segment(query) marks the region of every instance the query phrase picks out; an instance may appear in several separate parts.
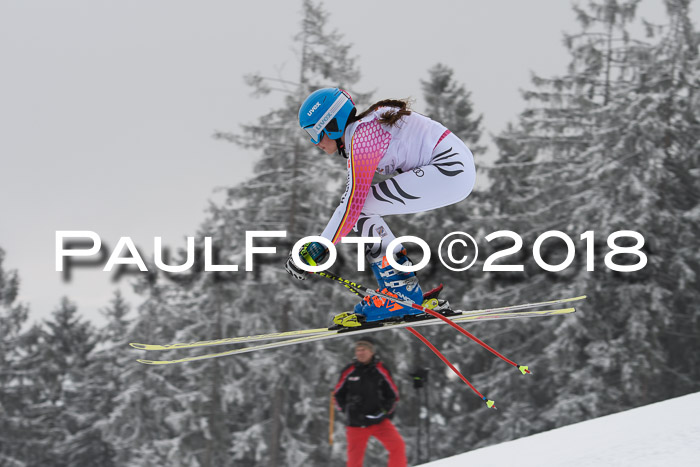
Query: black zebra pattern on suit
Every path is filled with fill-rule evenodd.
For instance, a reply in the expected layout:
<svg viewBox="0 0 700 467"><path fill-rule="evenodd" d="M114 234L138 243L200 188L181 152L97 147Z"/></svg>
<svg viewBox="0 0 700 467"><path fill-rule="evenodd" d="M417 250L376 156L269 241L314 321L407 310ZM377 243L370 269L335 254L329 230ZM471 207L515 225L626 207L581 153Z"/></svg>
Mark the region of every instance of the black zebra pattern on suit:
<svg viewBox="0 0 700 467"><path fill-rule="evenodd" d="M435 166L442 174L451 177L453 177L465 171L462 169L454 168L458 170L449 170L443 167L449 167L457 165L464 167L463 163L459 161L449 161L450 158L458 154L457 152L449 153L453 151L453 148L449 148L449 149L443 152L438 154L432 159L431 164Z"/></svg>
<svg viewBox="0 0 700 467"><path fill-rule="evenodd" d="M406 204L404 200L411 200L420 199L420 197L409 194L403 190L396 180L392 178L371 186L372 192L375 198L379 201L386 202L392 204L394 201L399 202L405 205ZM394 191L390 190L389 183L393 186ZM379 193L380 191L384 196Z"/></svg>
<svg viewBox="0 0 700 467"><path fill-rule="evenodd" d="M373 237L377 236L375 229L376 224L372 224L368 229L365 235L365 225L370 218L361 214L356 224L356 231L360 236L365 237ZM382 246L380 242L375 244L369 245L369 244L365 246L365 252L366 256L373 258L377 258L381 256Z"/></svg>

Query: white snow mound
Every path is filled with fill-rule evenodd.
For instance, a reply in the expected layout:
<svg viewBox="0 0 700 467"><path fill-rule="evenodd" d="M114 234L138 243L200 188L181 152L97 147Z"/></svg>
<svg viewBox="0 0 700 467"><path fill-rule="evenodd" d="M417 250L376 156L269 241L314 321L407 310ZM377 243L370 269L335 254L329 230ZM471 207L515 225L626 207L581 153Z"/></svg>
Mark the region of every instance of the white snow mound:
<svg viewBox="0 0 700 467"><path fill-rule="evenodd" d="M579 467L588 466L673 467L700 466L700 393L696 393L579 423L428 463L423 467L499 467L503 466L532 467Z"/></svg>

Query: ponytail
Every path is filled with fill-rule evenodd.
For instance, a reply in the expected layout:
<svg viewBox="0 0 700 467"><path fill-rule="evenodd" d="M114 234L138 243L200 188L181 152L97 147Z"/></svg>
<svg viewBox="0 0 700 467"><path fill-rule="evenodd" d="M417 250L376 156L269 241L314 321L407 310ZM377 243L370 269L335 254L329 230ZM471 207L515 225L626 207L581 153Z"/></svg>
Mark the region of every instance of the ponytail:
<svg viewBox="0 0 700 467"><path fill-rule="evenodd" d="M408 100L386 99L375 103L363 112L355 116L351 121L356 121L362 119L370 113L381 107L391 107L395 109L390 110L383 113L379 116L378 122L389 126L393 126L404 116L411 115Z"/></svg>

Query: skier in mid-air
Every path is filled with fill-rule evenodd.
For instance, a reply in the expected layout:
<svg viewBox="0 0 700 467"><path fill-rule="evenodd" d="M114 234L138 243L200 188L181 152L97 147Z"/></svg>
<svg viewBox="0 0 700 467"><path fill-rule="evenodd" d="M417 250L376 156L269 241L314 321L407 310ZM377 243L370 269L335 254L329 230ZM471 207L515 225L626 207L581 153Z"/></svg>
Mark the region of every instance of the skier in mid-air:
<svg viewBox="0 0 700 467"><path fill-rule="evenodd" d="M381 243L366 246L366 257L377 280L379 291L420 305L423 301L423 293L415 273L398 271L388 263L387 255L392 255L398 265L409 266L413 265L400 244L394 251L387 251L387 246L395 237L382 216L423 212L459 202L469 195L475 183L475 167L472 153L462 141L441 124L411 110L405 101L388 99L377 102L359 115L349 93L337 88L324 88L311 93L299 108L299 122L314 144L330 155L336 152L347 159L347 186L340 203L320 236L336 244L353 229L360 237L381 237ZM354 313L341 313L334 318L334 324L351 327L367 322L398 318L422 312L413 308L400 306L391 301L367 297L355 306ZM306 264L315 265L324 261L329 252L320 242L309 242L301 250L301 258ZM296 278L302 280L309 274L295 265L290 254L285 269ZM375 172L386 175L397 174L391 178L373 185L372 179Z"/></svg>

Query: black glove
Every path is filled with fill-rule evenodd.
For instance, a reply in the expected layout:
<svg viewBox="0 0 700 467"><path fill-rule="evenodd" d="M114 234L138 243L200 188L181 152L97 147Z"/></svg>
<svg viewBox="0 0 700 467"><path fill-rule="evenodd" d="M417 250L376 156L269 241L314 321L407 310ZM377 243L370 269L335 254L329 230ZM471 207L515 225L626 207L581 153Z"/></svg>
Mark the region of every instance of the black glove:
<svg viewBox="0 0 700 467"><path fill-rule="evenodd" d="M305 280L307 275L309 274L308 272L303 270L297 266L294 262L292 258L292 252L290 252L287 261L285 265L285 270L296 279L301 280Z"/></svg>
<svg viewBox="0 0 700 467"><path fill-rule="evenodd" d="M318 242L309 242L302 247L299 253L299 257L303 263L314 266L324 261L328 254L328 250L323 245ZM292 258L292 252L290 252L288 259L285 265L285 270L296 279L305 280L309 273L298 267L294 262Z"/></svg>

